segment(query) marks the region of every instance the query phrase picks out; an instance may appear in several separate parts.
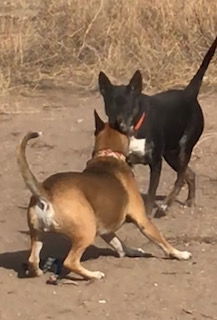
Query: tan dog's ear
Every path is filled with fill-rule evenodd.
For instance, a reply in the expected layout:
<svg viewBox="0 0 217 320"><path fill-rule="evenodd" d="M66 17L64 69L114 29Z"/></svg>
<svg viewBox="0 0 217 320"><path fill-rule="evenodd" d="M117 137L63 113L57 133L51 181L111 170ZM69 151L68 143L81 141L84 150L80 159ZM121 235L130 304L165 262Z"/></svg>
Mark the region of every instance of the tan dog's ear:
<svg viewBox="0 0 217 320"><path fill-rule="evenodd" d="M142 76L140 71L138 70L137 70L132 77L128 85L128 87L130 90L135 92L139 94L142 92Z"/></svg>
<svg viewBox="0 0 217 320"><path fill-rule="evenodd" d="M96 135L101 131L104 129L105 125L104 121L101 119L96 111L97 110L94 110L95 126L95 135Z"/></svg>

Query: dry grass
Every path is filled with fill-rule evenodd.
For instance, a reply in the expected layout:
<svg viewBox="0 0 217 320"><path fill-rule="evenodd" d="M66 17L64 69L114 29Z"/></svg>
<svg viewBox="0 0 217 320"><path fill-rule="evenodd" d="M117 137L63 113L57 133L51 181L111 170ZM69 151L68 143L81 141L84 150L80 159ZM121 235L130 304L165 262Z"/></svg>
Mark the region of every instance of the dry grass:
<svg viewBox="0 0 217 320"><path fill-rule="evenodd" d="M0 4L2 14L0 16L0 91L16 86L23 85L37 86L43 83L43 79L54 79L57 83L58 79L65 79L75 85L90 89L96 87L98 73L101 69L108 73L113 80L127 80L138 67L143 73L145 87L151 89L161 89L184 84L189 80L198 67L204 54L216 35L217 27L217 0L208 0L116 0L38 0L33 2L29 0L13 0L11 5L7 7ZM217 84L216 57L205 81L208 84Z"/></svg>

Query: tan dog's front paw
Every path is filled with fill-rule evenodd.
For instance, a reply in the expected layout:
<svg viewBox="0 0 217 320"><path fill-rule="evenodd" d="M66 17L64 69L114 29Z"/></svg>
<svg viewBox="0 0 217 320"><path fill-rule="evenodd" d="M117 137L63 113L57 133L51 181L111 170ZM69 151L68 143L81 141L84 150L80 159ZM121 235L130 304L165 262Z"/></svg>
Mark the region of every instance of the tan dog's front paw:
<svg viewBox="0 0 217 320"><path fill-rule="evenodd" d="M192 256L192 254L191 253L187 251L183 251L175 250L171 255L171 256L176 258L180 260L187 260L191 258Z"/></svg>
<svg viewBox="0 0 217 320"><path fill-rule="evenodd" d="M103 272L97 271L93 271L95 272L92 272L91 278L96 279L101 279L105 277L105 274Z"/></svg>
<svg viewBox="0 0 217 320"><path fill-rule="evenodd" d="M183 251L182 250L180 259L185 260L187 260L191 258L192 256L193 255L189 252L187 251Z"/></svg>

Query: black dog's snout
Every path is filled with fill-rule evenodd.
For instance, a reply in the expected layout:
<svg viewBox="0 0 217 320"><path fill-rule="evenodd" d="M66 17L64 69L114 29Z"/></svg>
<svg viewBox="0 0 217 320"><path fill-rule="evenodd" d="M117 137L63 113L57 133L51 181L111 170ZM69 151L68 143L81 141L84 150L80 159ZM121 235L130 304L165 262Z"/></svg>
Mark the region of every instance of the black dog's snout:
<svg viewBox="0 0 217 320"><path fill-rule="evenodd" d="M125 123L121 121L119 124L119 127L122 132L125 133L127 132L127 127Z"/></svg>
<svg viewBox="0 0 217 320"><path fill-rule="evenodd" d="M128 127L124 121L123 121L122 117L117 117L116 124L116 128L123 133L127 133L128 129Z"/></svg>

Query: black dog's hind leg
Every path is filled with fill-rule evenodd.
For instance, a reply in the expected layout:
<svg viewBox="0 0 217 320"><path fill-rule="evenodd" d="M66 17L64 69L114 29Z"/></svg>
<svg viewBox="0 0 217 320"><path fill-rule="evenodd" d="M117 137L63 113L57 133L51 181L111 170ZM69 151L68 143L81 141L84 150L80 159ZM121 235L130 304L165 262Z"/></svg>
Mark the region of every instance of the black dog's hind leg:
<svg viewBox="0 0 217 320"><path fill-rule="evenodd" d="M191 155L191 151L187 152L182 151L178 150L179 151L167 152L164 156L164 157L166 161L177 173L177 178L175 182L174 187L161 206L157 211L155 215L155 217L159 217L163 215L165 215L165 213L168 208L173 202L179 193L181 189L185 182L188 184L188 189L189 189L188 193L187 204L190 205L194 202L195 194L195 175L193 171L188 167L188 163L190 159Z"/></svg>
<svg viewBox="0 0 217 320"><path fill-rule="evenodd" d="M185 182L185 175L186 169L185 167L178 171L177 174L177 178L175 182L174 186L172 190L166 198L162 205L161 204L161 209L164 211L166 211L171 204L172 204L179 193L181 189Z"/></svg>
<svg viewBox="0 0 217 320"><path fill-rule="evenodd" d="M159 184L160 176L162 165L162 159L160 158L156 161L151 161L145 157L132 153L127 157L127 161L128 165L132 167L132 169L135 164L141 164L145 165L149 164L150 170L150 176L149 187L146 201L145 202L146 209L147 215L151 216L154 205L156 193L157 188Z"/></svg>
<svg viewBox="0 0 217 320"><path fill-rule="evenodd" d="M146 209L148 215L151 215L155 200L156 192L157 188L159 184L160 176L162 165L162 159L159 159L159 160L150 164L149 163L150 171L150 179L148 192L147 196Z"/></svg>
<svg viewBox="0 0 217 320"><path fill-rule="evenodd" d="M194 205L195 199L195 193L196 187L195 178L195 174L193 170L188 166L185 173L185 180L188 186L188 194L185 204L190 207Z"/></svg>

